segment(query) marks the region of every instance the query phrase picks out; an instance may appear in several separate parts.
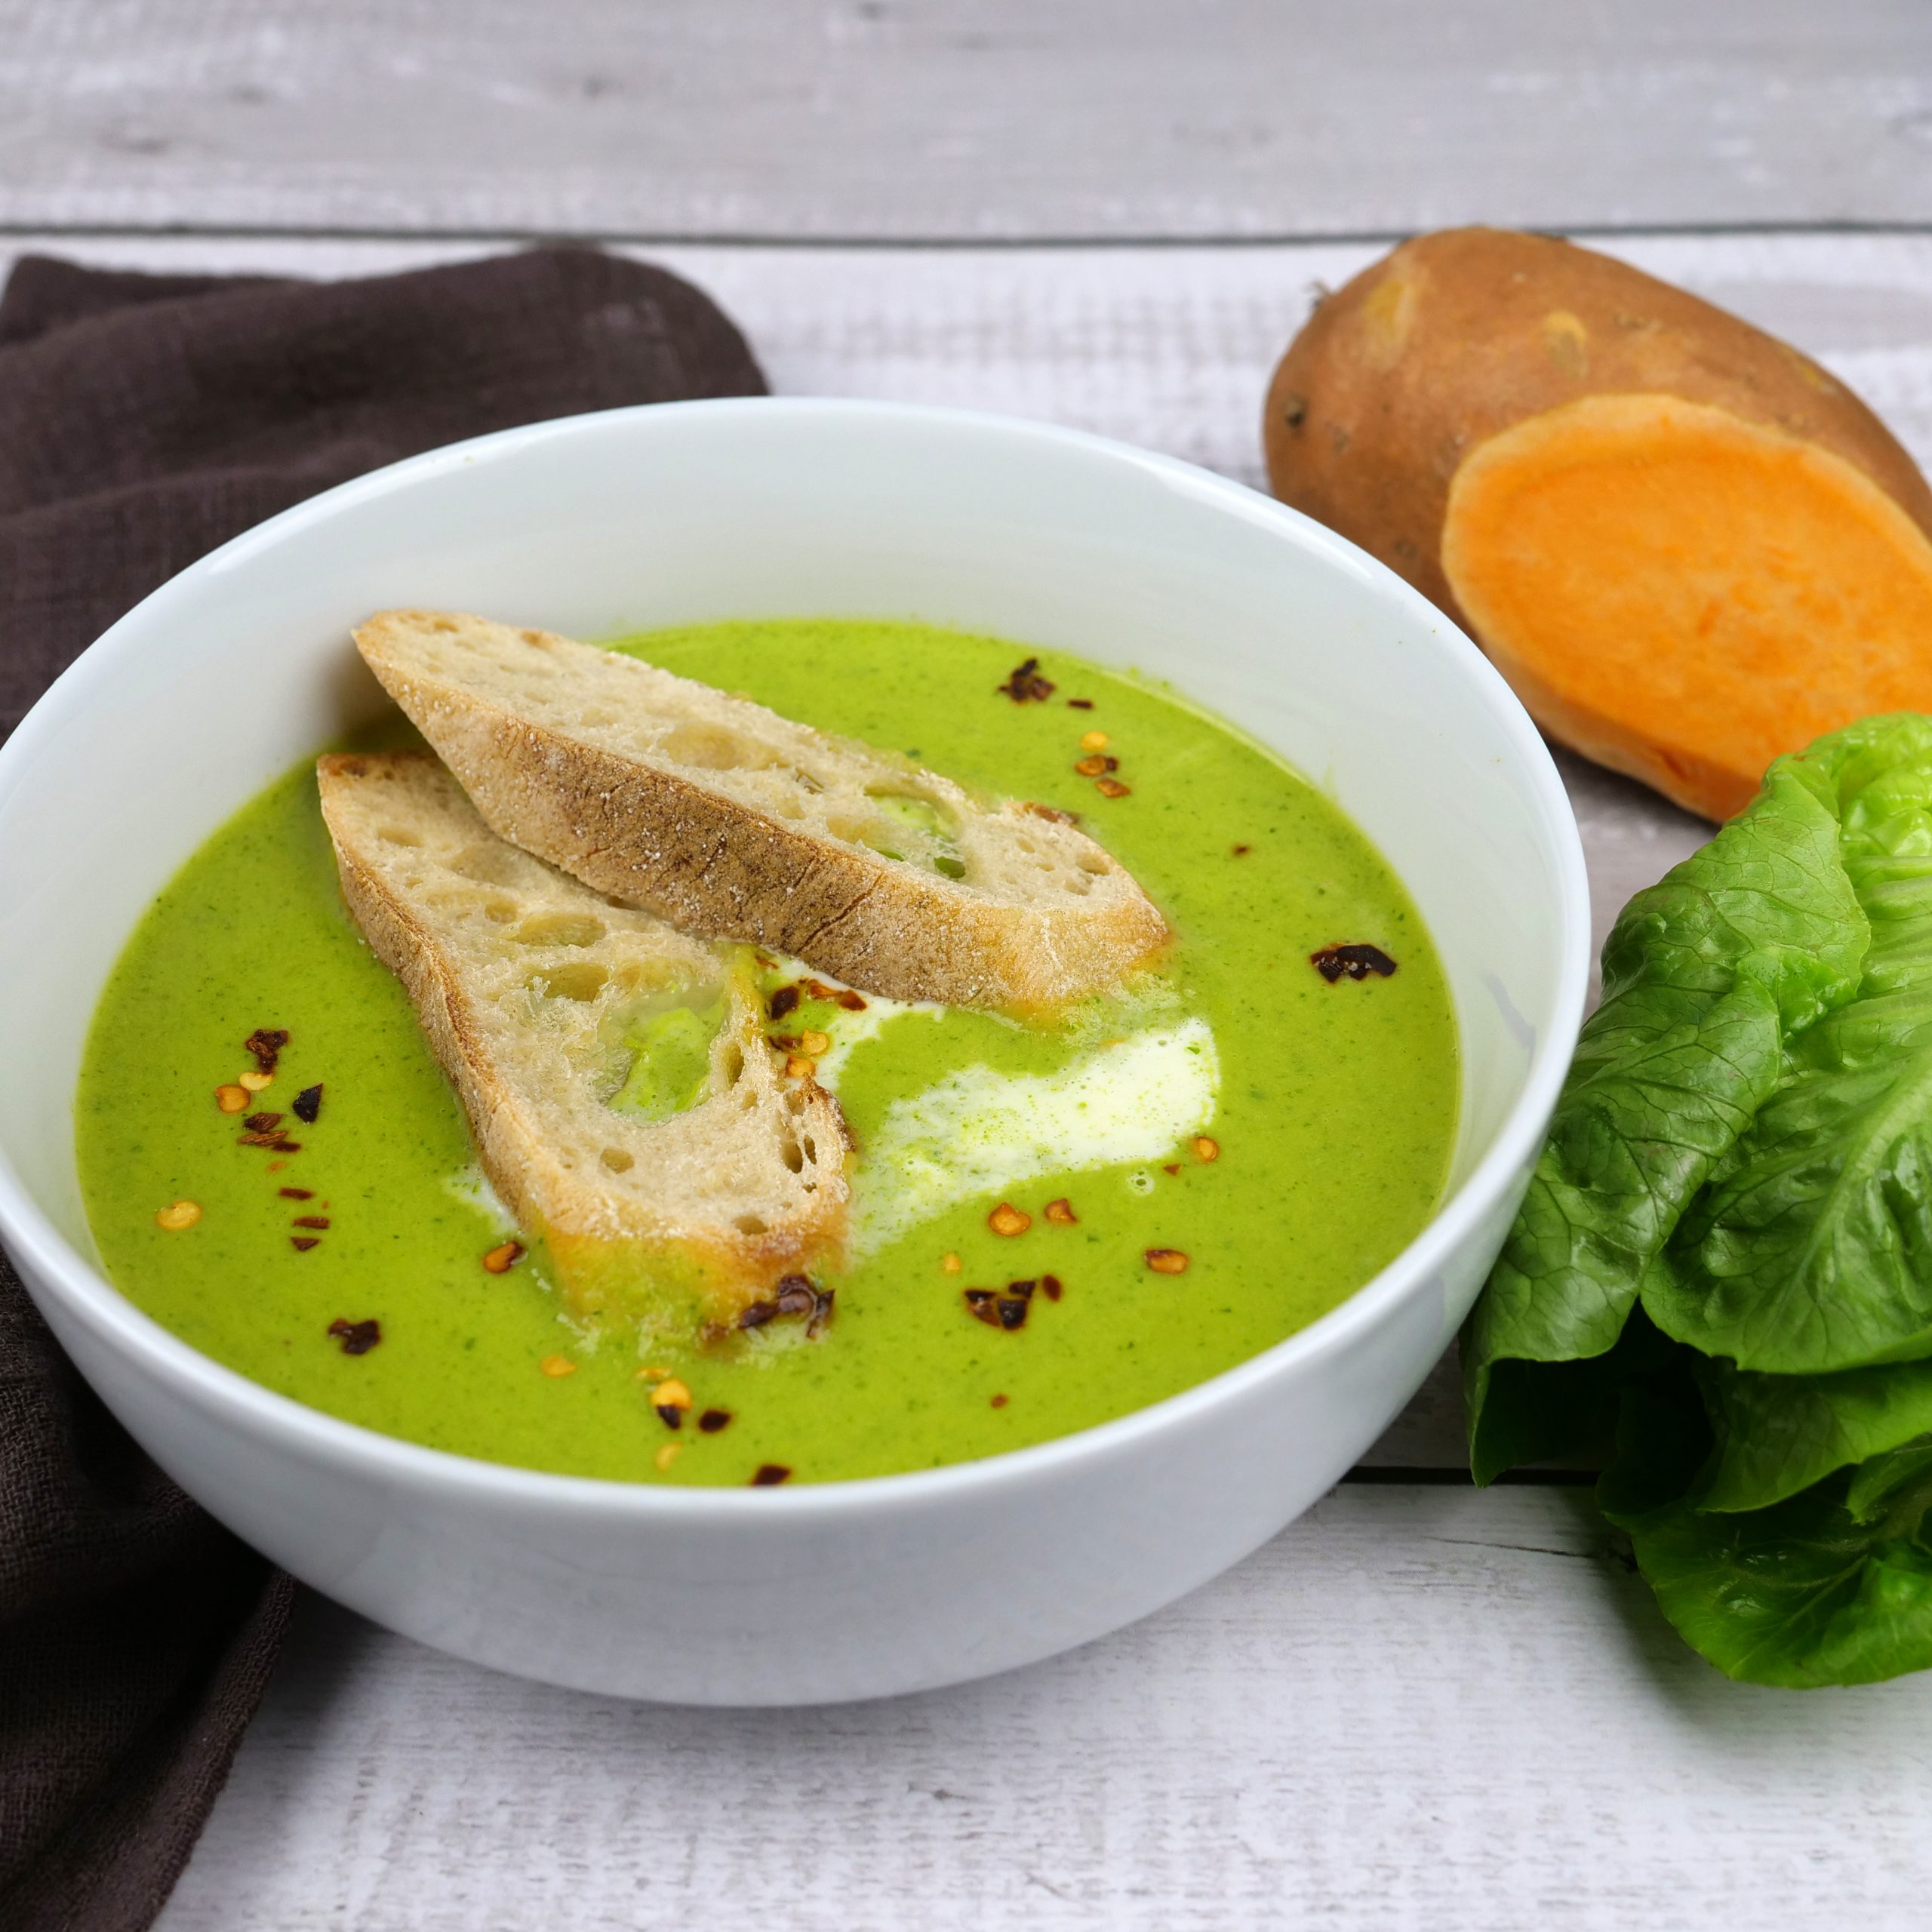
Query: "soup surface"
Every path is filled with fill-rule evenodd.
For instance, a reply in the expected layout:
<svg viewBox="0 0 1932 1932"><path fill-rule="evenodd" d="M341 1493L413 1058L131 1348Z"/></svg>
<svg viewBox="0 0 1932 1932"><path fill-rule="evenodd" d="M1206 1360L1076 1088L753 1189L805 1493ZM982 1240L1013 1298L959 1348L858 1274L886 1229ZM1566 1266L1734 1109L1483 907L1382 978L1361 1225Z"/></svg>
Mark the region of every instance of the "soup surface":
<svg viewBox="0 0 1932 1932"><path fill-rule="evenodd" d="M958 1462L1066 1434L1175 1394L1263 1350L1338 1303L1392 1257L1425 1223L1444 1180L1459 1104L1455 1026L1438 961L1403 887L1343 814L1274 757L1160 688L1041 651L1033 684L1010 675L1029 652L1008 641L910 624L814 620L715 624L629 639L620 648L983 788L1066 808L1133 871L1179 935L1171 957L1115 1000L1088 1003L1048 1028L955 1008L814 1006L833 1045L822 1063L856 1133L854 1259L818 1340L780 1322L722 1351L580 1333L563 1319L534 1255L500 1274L481 1263L512 1231L475 1168L464 1121L398 985L371 955L343 908L309 768L295 770L244 808L187 863L135 930L100 1003L76 1103L80 1172L91 1225L109 1274L134 1301L198 1349L267 1386L352 1421L435 1447L542 1469L645 1481L724 1484L857 1478ZM248 1105L283 1112L278 1145L244 1144L245 1118L220 1110L214 1090L255 1066L243 1043L257 1028L287 1031L273 1082ZM1352 972L1311 958L1337 946L1374 946L1396 970ZM666 1374L687 1385L691 1407L672 1429L650 1399ZM297 1094L321 1084L314 1121L287 1112ZM156 1222L177 1201L202 1211L185 1228Z"/></svg>

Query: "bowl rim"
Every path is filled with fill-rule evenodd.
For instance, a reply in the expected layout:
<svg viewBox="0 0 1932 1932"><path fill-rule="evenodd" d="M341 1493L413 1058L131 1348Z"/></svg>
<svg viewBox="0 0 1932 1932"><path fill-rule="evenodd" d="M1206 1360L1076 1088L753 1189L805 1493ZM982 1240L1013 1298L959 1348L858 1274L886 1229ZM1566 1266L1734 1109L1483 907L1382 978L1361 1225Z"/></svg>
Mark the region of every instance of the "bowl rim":
<svg viewBox="0 0 1932 1932"><path fill-rule="evenodd" d="M51 1287L63 1312L176 1397L246 1432L264 1432L287 1449L421 1490L451 1489L473 1500L651 1520L739 1521L774 1511L793 1519L924 1507L1027 1484L1107 1459L1342 1351L1425 1284L1472 1234L1534 1155L1570 1063L1588 986L1591 907L1580 837L1565 789L1542 735L1499 672L1459 626L1388 567L1314 519L1240 482L1183 460L1092 432L989 411L857 398L758 396L639 405L548 419L437 447L331 487L237 534L158 586L85 648L43 694L0 749L0 806L30 780L43 743L67 731L157 614L245 558L348 508L420 486L445 470L507 457L528 447L634 423L752 415L903 423L940 434L975 433L1119 463L1283 538L1371 589L1447 654L1485 700L1514 753L1555 851L1561 919L1557 984L1523 1088L1471 1171L1398 1255L1335 1307L1257 1354L1174 1395L1062 1436L967 1461L893 1474L763 1487L679 1487L522 1468L406 1441L340 1418L269 1389L201 1352L138 1308L57 1230L0 1147L0 1231L22 1274Z"/></svg>

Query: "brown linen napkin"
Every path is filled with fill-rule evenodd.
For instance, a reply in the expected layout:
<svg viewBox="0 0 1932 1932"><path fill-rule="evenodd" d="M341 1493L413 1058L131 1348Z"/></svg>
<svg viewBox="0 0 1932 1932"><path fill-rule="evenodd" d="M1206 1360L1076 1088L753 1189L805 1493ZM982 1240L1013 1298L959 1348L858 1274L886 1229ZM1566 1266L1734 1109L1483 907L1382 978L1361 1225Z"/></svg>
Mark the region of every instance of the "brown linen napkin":
<svg viewBox="0 0 1932 1932"><path fill-rule="evenodd" d="M737 329L700 292L661 270L571 248L337 285L101 272L42 257L20 261L0 300L0 738L81 648L145 594L215 544L318 491L389 461L463 437L558 415L633 403L764 392L763 377ZM17 1932L140 1932L158 1912L213 1802L278 1651L291 1585L204 1515L142 1455L74 1374L0 1256L0 1926Z"/></svg>

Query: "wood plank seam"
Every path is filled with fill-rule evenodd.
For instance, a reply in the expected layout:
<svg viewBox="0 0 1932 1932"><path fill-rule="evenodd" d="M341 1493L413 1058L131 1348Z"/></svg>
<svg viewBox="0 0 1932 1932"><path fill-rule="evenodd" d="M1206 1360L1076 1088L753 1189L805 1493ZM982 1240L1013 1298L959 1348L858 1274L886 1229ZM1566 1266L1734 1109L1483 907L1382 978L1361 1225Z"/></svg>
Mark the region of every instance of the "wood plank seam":
<svg viewBox="0 0 1932 1932"><path fill-rule="evenodd" d="M525 246L576 245L635 248L740 248L801 253L835 250L886 253L1035 253L1205 250L1249 251L1320 246L1389 248L1421 231L1416 229L1306 229L1196 234L1183 232L1109 234L1066 233L1012 237L946 235L902 236L882 232L804 234L746 229L661 230L557 227L259 225L173 221L118 223L0 219L0 240L63 238L100 242L197 239L217 242ZM1628 222L1534 226L1532 230L1586 243L1653 238L1678 239L1798 236L1932 236L1932 220L1847 218L1798 221Z"/></svg>

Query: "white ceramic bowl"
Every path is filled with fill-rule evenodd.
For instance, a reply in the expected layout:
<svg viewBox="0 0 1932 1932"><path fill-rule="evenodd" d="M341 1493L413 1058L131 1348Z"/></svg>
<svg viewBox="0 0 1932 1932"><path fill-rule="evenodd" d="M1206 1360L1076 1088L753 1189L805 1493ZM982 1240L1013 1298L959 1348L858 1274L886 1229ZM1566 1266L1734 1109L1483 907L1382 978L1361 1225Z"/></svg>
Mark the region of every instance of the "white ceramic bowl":
<svg viewBox="0 0 1932 1932"><path fill-rule="evenodd" d="M626 1695L708 1703L801 1703L912 1690L1017 1666L1103 1635L1198 1586L1273 1534L1337 1480L1410 1397L1464 1316L1515 1207L1573 1045L1587 978L1588 902L1577 833L1554 767L1525 713L1476 649L1420 595L1343 540L1253 492L1183 464L1054 428L972 414L838 401L756 400L651 407L539 424L428 454L334 490L275 518L192 565L114 626L60 679L0 754L0 1233L47 1319L93 1386L158 1463L217 1516L303 1580L401 1632L509 1672ZM1394 864L1420 905L1448 972L1461 1029L1465 1094L1451 1192L1427 1229L1376 1279L1315 1324L1203 1386L1102 1427L986 1461L888 1478L774 1491L666 1491L497 1467L383 1438L275 1395L205 1358L136 1310L100 1274L76 1186L71 1099L91 1010L125 937L156 890L232 809L380 702L347 641L352 621L395 604L463 608L584 635L758 614L909 616L1054 646L1158 675L1272 746L1334 796Z"/></svg>

